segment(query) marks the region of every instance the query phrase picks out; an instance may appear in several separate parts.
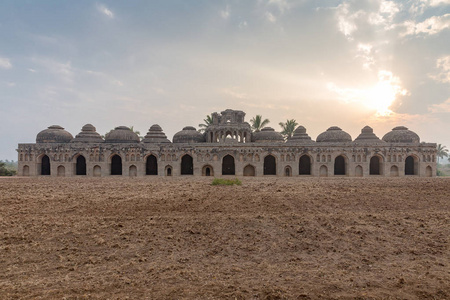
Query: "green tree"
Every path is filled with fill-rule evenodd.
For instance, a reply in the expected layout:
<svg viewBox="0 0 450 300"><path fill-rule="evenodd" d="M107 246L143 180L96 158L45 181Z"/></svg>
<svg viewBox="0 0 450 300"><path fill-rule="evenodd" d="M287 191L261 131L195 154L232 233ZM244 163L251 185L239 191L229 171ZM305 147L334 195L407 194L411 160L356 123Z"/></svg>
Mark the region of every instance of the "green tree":
<svg viewBox="0 0 450 300"><path fill-rule="evenodd" d="M250 120L252 130L255 132L258 132L263 128L270 122L269 119L264 119L263 121L262 115L256 115L256 117L255 117Z"/></svg>
<svg viewBox="0 0 450 300"><path fill-rule="evenodd" d="M284 137L286 139L292 137L293 133L294 132L296 127L298 124L295 119L290 119L292 120L288 120L284 123L285 122L280 122L279 124L282 128L283 129L281 133Z"/></svg>
<svg viewBox="0 0 450 300"><path fill-rule="evenodd" d="M449 155L449 150L446 148L447 147L441 144L438 144L437 147L437 161L439 164L439 159L441 158L448 157Z"/></svg>
<svg viewBox="0 0 450 300"><path fill-rule="evenodd" d="M7 166L7 163L4 162L0 160L0 176L12 176L16 175L16 170L13 169Z"/></svg>
<svg viewBox="0 0 450 300"><path fill-rule="evenodd" d="M141 134L140 131L136 130L134 130L134 126L131 126L129 127L131 131L138 135L141 140L144 138L144 137L139 134Z"/></svg>
<svg viewBox="0 0 450 300"><path fill-rule="evenodd" d="M208 126L212 125L213 124L213 120L211 115L207 115L205 119L203 119L204 123L198 125L199 127L198 131L200 132L204 132Z"/></svg>

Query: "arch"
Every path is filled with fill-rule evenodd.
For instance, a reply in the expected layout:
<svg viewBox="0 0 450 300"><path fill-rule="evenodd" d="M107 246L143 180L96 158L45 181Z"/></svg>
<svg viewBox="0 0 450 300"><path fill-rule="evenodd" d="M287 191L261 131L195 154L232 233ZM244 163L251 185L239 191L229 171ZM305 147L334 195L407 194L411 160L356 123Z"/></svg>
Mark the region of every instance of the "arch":
<svg viewBox="0 0 450 300"><path fill-rule="evenodd" d="M57 167L57 176L60 177L65 177L65 167L61 165Z"/></svg>
<svg viewBox="0 0 450 300"><path fill-rule="evenodd" d="M327 166L323 165L322 165L319 170L319 176L322 177L327 177L328 175L328 170Z"/></svg>
<svg viewBox="0 0 450 300"><path fill-rule="evenodd" d="M25 165L23 168L23 176L29 176L30 174L29 168L30 169L28 165Z"/></svg>
<svg viewBox="0 0 450 300"><path fill-rule="evenodd" d="M355 172L355 176L359 177L363 177L363 170L362 166L358 165L357 167L356 165Z"/></svg>
<svg viewBox="0 0 450 300"><path fill-rule="evenodd" d="M156 156L152 155L148 155L146 159L146 175L158 175L158 165Z"/></svg>
<svg viewBox="0 0 450 300"><path fill-rule="evenodd" d="M264 159L264 175L276 175L276 160L274 156L269 154Z"/></svg>
<svg viewBox="0 0 450 300"><path fill-rule="evenodd" d="M398 177L399 175L399 171L397 166L395 165L393 166L391 166L390 171L390 176L393 177Z"/></svg>
<svg viewBox="0 0 450 300"><path fill-rule="evenodd" d="M381 159L379 156L375 155L370 158L369 170L369 174L372 175L380 175L381 173L380 163Z"/></svg>
<svg viewBox="0 0 450 300"><path fill-rule="evenodd" d="M305 154L300 157L299 164L299 175L311 175L311 158L310 156Z"/></svg>
<svg viewBox="0 0 450 300"><path fill-rule="evenodd" d="M433 175L432 168L431 166L427 166L425 171L426 177L432 177Z"/></svg>
<svg viewBox="0 0 450 300"><path fill-rule="evenodd" d="M40 175L51 175L51 172L50 159L47 155L43 155L41 159L41 165L40 163L41 169Z"/></svg>
<svg viewBox="0 0 450 300"><path fill-rule="evenodd" d="M285 176L287 177L291 177L292 175L292 170L290 166L286 166L284 172Z"/></svg>
<svg viewBox="0 0 450 300"><path fill-rule="evenodd" d="M84 156L83 155L79 155L76 160L76 175L86 175L86 160Z"/></svg>
<svg viewBox="0 0 450 300"><path fill-rule="evenodd" d="M129 176L132 177L136 177L137 175L137 167L135 165L131 165L129 168Z"/></svg>
<svg viewBox="0 0 450 300"><path fill-rule="evenodd" d="M122 175L122 157L116 154L112 156L111 161L111 175Z"/></svg>
<svg viewBox="0 0 450 300"><path fill-rule="evenodd" d="M250 165L245 166L243 171L243 175L246 176L255 176L255 168L254 166L249 164Z"/></svg>
<svg viewBox="0 0 450 300"><path fill-rule="evenodd" d="M93 176L96 177L101 177L101 167L99 165L95 165L97 166L94 166L93 171Z"/></svg>
<svg viewBox="0 0 450 300"><path fill-rule="evenodd" d="M181 175L193 175L193 159L191 155L185 154L181 159Z"/></svg>
<svg viewBox="0 0 450 300"><path fill-rule="evenodd" d="M214 172L212 166L208 165L204 165L206 166L203 166L202 171L202 176L214 176Z"/></svg>
<svg viewBox="0 0 450 300"><path fill-rule="evenodd" d="M235 175L235 162L234 157L230 155L227 155L223 157L222 162L222 175Z"/></svg>
<svg viewBox="0 0 450 300"><path fill-rule="evenodd" d="M340 155L335 158L334 167L334 175L346 175L346 161L344 156L342 155Z"/></svg>
<svg viewBox="0 0 450 300"><path fill-rule="evenodd" d="M172 176L172 166L168 165L165 167L165 175L168 176Z"/></svg>
<svg viewBox="0 0 450 300"><path fill-rule="evenodd" d="M417 175L417 158L411 155L409 155L405 160L405 175Z"/></svg>

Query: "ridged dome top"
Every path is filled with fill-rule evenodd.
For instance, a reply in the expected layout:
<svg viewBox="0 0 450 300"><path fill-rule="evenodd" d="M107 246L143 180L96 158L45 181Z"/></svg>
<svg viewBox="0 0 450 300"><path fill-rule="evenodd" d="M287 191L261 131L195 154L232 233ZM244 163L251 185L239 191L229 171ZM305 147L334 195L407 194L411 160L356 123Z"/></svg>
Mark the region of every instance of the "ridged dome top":
<svg viewBox="0 0 450 300"><path fill-rule="evenodd" d="M394 128L383 136L382 140L389 143L420 143L420 138L415 132L408 130L408 128L404 126L399 126Z"/></svg>
<svg viewBox="0 0 450 300"><path fill-rule="evenodd" d="M329 128L324 132L320 134L319 135L316 140L318 142L342 143L347 142L351 142L352 140L351 136L340 128L336 126L334 126Z"/></svg>
<svg viewBox="0 0 450 300"><path fill-rule="evenodd" d="M147 134L142 141L145 143L170 143L170 142L167 138L162 129L158 124L155 124L151 126Z"/></svg>
<svg viewBox="0 0 450 300"><path fill-rule="evenodd" d="M176 133L173 138L173 143L198 143L205 142L205 140L204 135L199 132L194 128L196 127L189 126L185 126L182 131Z"/></svg>
<svg viewBox="0 0 450 300"><path fill-rule="evenodd" d="M118 127L106 134L105 138L105 142L114 143L139 143L140 141L140 137L129 128L125 126L120 126Z"/></svg>
<svg viewBox="0 0 450 300"><path fill-rule="evenodd" d="M38 133L36 137L36 143L66 143L70 142L73 138L72 134L64 130L64 128L58 125L53 125Z"/></svg>
<svg viewBox="0 0 450 300"><path fill-rule="evenodd" d="M370 126L366 126L361 130L361 134L355 139L354 143L384 143L384 141L383 141L376 136L373 132L373 130Z"/></svg>
<svg viewBox="0 0 450 300"><path fill-rule="evenodd" d="M77 135L75 137L71 142L95 143L100 143L104 142L104 141L100 134L96 132L96 128L91 124L87 124L82 127L81 132Z"/></svg>
<svg viewBox="0 0 450 300"><path fill-rule="evenodd" d="M281 133L275 131L273 128L269 127L265 127L258 132L254 132L252 136L254 142L284 142L284 139Z"/></svg>
<svg viewBox="0 0 450 300"><path fill-rule="evenodd" d="M287 143L314 143L314 141L312 141L310 136L306 133L306 128L303 126L298 126L295 130L292 137L288 139Z"/></svg>

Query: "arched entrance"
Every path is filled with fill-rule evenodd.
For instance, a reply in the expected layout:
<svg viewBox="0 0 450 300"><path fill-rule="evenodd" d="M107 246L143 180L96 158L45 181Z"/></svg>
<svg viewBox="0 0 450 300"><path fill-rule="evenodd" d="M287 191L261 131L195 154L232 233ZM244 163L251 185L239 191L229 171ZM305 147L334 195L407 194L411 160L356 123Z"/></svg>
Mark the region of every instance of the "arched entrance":
<svg viewBox="0 0 450 300"><path fill-rule="evenodd" d="M49 175L51 174L50 161L49 157L46 155L44 155L41 159L41 175Z"/></svg>
<svg viewBox="0 0 450 300"><path fill-rule="evenodd" d="M30 175L29 172L30 174L29 170L29 166L27 165L26 164L23 168L23 176L28 176Z"/></svg>
<svg viewBox="0 0 450 300"><path fill-rule="evenodd" d="M158 175L158 170L157 159L154 155L150 155L147 157L146 164L146 175Z"/></svg>
<svg viewBox="0 0 450 300"><path fill-rule="evenodd" d="M358 165L355 169L355 176L359 177L363 177L363 170L362 166Z"/></svg>
<svg viewBox="0 0 450 300"><path fill-rule="evenodd" d="M426 169L426 177L432 177L432 170L431 166L427 166Z"/></svg>
<svg viewBox="0 0 450 300"><path fill-rule="evenodd" d="M276 175L276 161L275 157L271 155L267 155L264 159L264 175Z"/></svg>
<svg viewBox="0 0 450 300"><path fill-rule="evenodd" d="M345 158L341 155L335 158L334 169L334 175L346 175L346 169Z"/></svg>
<svg viewBox="0 0 450 300"><path fill-rule="evenodd" d="M202 176L214 176L213 168L209 165L205 165L202 169Z"/></svg>
<svg viewBox="0 0 450 300"><path fill-rule="evenodd" d="M308 155L304 155L300 157L299 164L299 175L311 175L311 160L309 156Z"/></svg>
<svg viewBox="0 0 450 300"><path fill-rule="evenodd" d="M412 156L408 156L405 161L405 175L417 175L416 165L415 158Z"/></svg>
<svg viewBox="0 0 450 300"><path fill-rule="evenodd" d="M244 167L243 174L245 176L255 176L255 167L251 165L248 165Z"/></svg>
<svg viewBox="0 0 450 300"><path fill-rule="evenodd" d="M323 165L322 165L319 170L319 176L322 177L327 177L328 175L328 170L327 166Z"/></svg>
<svg viewBox="0 0 450 300"><path fill-rule="evenodd" d="M131 165L129 168L129 176L132 177L136 177L137 175L137 167L135 165Z"/></svg>
<svg viewBox="0 0 450 300"><path fill-rule="evenodd" d="M399 176L399 172L398 167L394 165L395 166L391 166L390 171L390 176L393 177L397 177Z"/></svg>
<svg viewBox="0 0 450 300"><path fill-rule="evenodd" d="M172 167L169 165L165 167L165 175L168 176L172 176Z"/></svg>
<svg viewBox="0 0 450 300"><path fill-rule="evenodd" d="M101 177L101 167L97 165L95 167L94 165L93 172L93 176L96 177Z"/></svg>
<svg viewBox="0 0 450 300"><path fill-rule="evenodd" d="M380 158L377 156L372 156L370 160L370 165L369 174L372 175L380 175Z"/></svg>
<svg viewBox="0 0 450 300"><path fill-rule="evenodd" d="M288 177L292 176L292 170L290 166L286 166L285 168L285 172L284 172L286 177Z"/></svg>
<svg viewBox="0 0 450 300"><path fill-rule="evenodd" d="M181 175L193 175L193 157L187 154L183 156L181 160Z"/></svg>
<svg viewBox="0 0 450 300"><path fill-rule="evenodd" d="M76 175L86 175L86 160L84 156L80 155L79 155L76 160Z"/></svg>
<svg viewBox="0 0 450 300"><path fill-rule="evenodd" d="M227 156L223 157L222 166L222 175L235 175L235 164L234 157L230 155L225 155Z"/></svg>
<svg viewBox="0 0 450 300"><path fill-rule="evenodd" d="M65 175L65 167L63 166L58 166L57 171L57 176L60 177L64 177Z"/></svg>
<svg viewBox="0 0 450 300"><path fill-rule="evenodd" d="M111 175L122 175L122 160L120 156L118 155L114 155L111 160Z"/></svg>

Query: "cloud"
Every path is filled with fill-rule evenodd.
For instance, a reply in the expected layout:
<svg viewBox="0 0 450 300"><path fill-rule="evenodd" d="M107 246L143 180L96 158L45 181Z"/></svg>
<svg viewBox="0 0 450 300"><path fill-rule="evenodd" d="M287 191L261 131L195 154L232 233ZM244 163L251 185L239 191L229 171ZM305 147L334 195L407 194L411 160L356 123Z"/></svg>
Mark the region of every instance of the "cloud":
<svg viewBox="0 0 450 300"><path fill-rule="evenodd" d="M28 72L29 71L33 73L38 72L34 69L30 68L28 68Z"/></svg>
<svg viewBox="0 0 450 300"><path fill-rule="evenodd" d="M358 46L357 51L358 49L358 54L355 56L358 58L362 58L363 62L363 68L367 70L370 70L373 65L375 64L374 59L371 53L372 51L373 46L369 44L365 44L359 43Z"/></svg>
<svg viewBox="0 0 450 300"><path fill-rule="evenodd" d="M414 21L407 21L403 23L403 27L405 28L405 32L399 35L403 36L414 35L424 34L429 35L433 35L438 33L447 28L450 28L450 14L446 14L442 16L434 16L429 18L424 21L419 23L415 23Z"/></svg>
<svg viewBox="0 0 450 300"><path fill-rule="evenodd" d="M13 68L12 67L12 65L9 59L4 57L0 57L0 68L7 69Z"/></svg>
<svg viewBox="0 0 450 300"><path fill-rule="evenodd" d="M243 22L240 22L238 26L240 28L238 29L243 29L247 27L248 25L249 24L245 21L241 21Z"/></svg>
<svg viewBox="0 0 450 300"><path fill-rule="evenodd" d="M442 103L438 104L434 104L428 107L428 111L432 113L450 113L450 98L448 99Z"/></svg>
<svg viewBox="0 0 450 300"><path fill-rule="evenodd" d="M32 58L32 61L37 64L44 68L51 73L58 76L58 78L60 78L64 81L68 82L72 82L73 81L74 71L71 65L71 62L69 61L65 63L62 63L58 61L54 60L50 58Z"/></svg>
<svg viewBox="0 0 450 300"><path fill-rule="evenodd" d="M227 19L229 18L230 14L230 9L228 5L227 5L225 9L226 10L221 10L220 13L221 17L226 20Z"/></svg>
<svg viewBox="0 0 450 300"><path fill-rule="evenodd" d="M439 73L437 74L429 74L429 77L439 82L446 83L450 83L450 56L446 56L438 59L437 58L436 66L438 70L439 68Z"/></svg>
<svg viewBox="0 0 450 300"><path fill-rule="evenodd" d="M97 4L97 8L99 12L105 15L110 18L114 18L114 13L103 4Z"/></svg>
<svg viewBox="0 0 450 300"><path fill-rule="evenodd" d="M274 23L276 22L276 17L271 13L270 12L266 12L265 15L266 18L269 22Z"/></svg>

